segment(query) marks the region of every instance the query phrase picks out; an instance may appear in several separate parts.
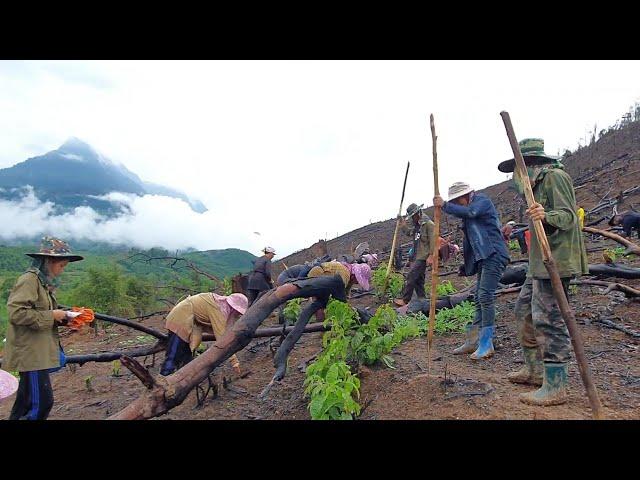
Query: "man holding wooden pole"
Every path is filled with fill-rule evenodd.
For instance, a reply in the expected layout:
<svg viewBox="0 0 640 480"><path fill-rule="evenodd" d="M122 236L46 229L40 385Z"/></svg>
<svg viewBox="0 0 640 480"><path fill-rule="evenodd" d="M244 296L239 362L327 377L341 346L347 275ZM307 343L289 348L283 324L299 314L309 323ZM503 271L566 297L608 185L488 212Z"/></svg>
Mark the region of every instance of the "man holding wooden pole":
<svg viewBox="0 0 640 480"><path fill-rule="evenodd" d="M525 364L519 371L508 374L510 382L542 386L538 390L522 394L519 399L524 403L541 406L558 405L566 402L567 378L567 367L571 350L570 337L554 294L551 280L543 259L540 240L537 235L532 235L527 278L516 301L515 314L519 327L519 338L523 351ZM527 170L527 180L531 186L535 202L525 211L530 219L530 230L533 230L533 222L541 221L566 295L571 277L588 274L588 264L582 235L580 229L572 180L557 157L546 155L543 139L528 138L518 142ZM502 172L514 172L515 160L511 159L499 164L498 169ZM524 196L525 187L519 175L514 174L513 178L517 191Z"/></svg>
<svg viewBox="0 0 640 480"><path fill-rule="evenodd" d="M494 353L493 339L495 332L495 291L509 261L509 252L503 239L496 209L489 197L474 190L470 185L463 182L455 182L449 189L449 201L445 202L439 194L434 197L434 205L441 208L446 213L462 219L464 236L464 263L460 268L459 275L464 276L477 275L475 298L475 314L473 322L466 327L466 339L464 344L454 350L454 354L471 354L470 358L474 360L483 360L491 357Z"/></svg>
<svg viewBox="0 0 640 480"><path fill-rule="evenodd" d="M394 303L398 306L402 307L410 302L414 290L419 299L426 298L425 287L424 287L427 264L431 264L432 257L431 252L434 252L435 241L434 230L435 224L428 216L422 214L422 206L412 203L407 209L406 219L400 219L400 227L405 235L413 235L413 253L414 257L409 271L406 278L405 285L401 294L401 298L395 299ZM407 220L411 220L413 230L410 230L407 224Z"/></svg>

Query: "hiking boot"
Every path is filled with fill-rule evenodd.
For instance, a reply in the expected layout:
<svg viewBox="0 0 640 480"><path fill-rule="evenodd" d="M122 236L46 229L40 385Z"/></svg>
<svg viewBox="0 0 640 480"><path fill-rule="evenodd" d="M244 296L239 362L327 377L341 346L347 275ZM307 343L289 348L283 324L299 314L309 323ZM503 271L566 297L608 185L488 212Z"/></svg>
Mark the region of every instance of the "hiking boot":
<svg viewBox="0 0 640 480"><path fill-rule="evenodd" d="M453 354L455 355L473 353L476 349L478 344L478 340L479 326L470 324L466 328L466 339L464 344L457 348L453 350Z"/></svg>
<svg viewBox="0 0 640 480"><path fill-rule="evenodd" d="M510 382L522 384L528 384L542 386L543 382L543 367L538 348L531 348L523 347L523 353L525 365L522 368L515 372L508 373L507 378Z"/></svg>
<svg viewBox="0 0 640 480"><path fill-rule="evenodd" d="M494 325L490 326L481 328L479 336L479 342L477 350L469 358L476 360L483 359L491 357L494 353L494 348L492 340L494 335L495 327Z"/></svg>
<svg viewBox="0 0 640 480"><path fill-rule="evenodd" d="M531 405L544 406L558 405L566 403L567 389L568 382L567 377L568 368L566 363L544 363L544 375L543 384L541 388L535 391L521 394L519 398L521 402Z"/></svg>

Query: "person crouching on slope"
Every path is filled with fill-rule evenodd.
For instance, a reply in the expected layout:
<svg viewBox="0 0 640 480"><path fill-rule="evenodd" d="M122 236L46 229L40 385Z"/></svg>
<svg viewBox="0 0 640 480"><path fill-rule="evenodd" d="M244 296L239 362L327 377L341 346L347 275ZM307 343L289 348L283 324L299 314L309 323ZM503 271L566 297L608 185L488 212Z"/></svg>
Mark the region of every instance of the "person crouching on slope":
<svg viewBox="0 0 640 480"><path fill-rule="evenodd" d="M203 333L213 333L217 339L221 338L226 329L230 328L240 316L244 314L248 307L248 301L246 296L240 293L234 293L228 296L223 296L209 291L188 297L180 302L171 310L166 319L166 328L170 331L166 351L166 357L159 373L164 376L170 375L190 361L201 342ZM240 364L235 354L230 359L232 366L239 376L241 373Z"/></svg>

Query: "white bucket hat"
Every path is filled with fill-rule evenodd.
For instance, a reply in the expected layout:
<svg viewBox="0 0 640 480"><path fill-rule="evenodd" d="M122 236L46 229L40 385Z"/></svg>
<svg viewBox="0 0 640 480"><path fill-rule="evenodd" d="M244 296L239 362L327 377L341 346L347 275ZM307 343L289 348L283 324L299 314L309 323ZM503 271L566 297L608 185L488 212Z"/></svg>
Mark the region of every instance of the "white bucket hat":
<svg viewBox="0 0 640 480"><path fill-rule="evenodd" d="M274 248L270 247L265 247L263 251L265 253L271 253L275 254L276 253Z"/></svg>
<svg viewBox="0 0 640 480"><path fill-rule="evenodd" d="M463 182L456 182L449 187L448 194L448 200L450 201L454 199L463 196L475 190L468 184Z"/></svg>

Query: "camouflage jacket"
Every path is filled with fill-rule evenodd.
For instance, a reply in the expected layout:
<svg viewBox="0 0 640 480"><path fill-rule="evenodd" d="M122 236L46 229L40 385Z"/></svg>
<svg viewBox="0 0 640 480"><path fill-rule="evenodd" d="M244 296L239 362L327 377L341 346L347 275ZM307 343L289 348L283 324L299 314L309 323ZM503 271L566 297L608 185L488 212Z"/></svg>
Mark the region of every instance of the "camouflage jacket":
<svg viewBox="0 0 640 480"><path fill-rule="evenodd" d="M533 188L535 200L542 205L545 211L545 218L542 223L544 227L555 263L562 278L575 276L588 273L588 264L583 236L579 226L574 189L570 176L562 170L553 168L542 173L541 177ZM549 275L544 265L541 249L531 220L529 226L532 232L529 259L528 277L543 279L548 279Z"/></svg>
<svg viewBox="0 0 640 480"><path fill-rule="evenodd" d="M402 226L402 230L405 234L413 237L413 260L426 260L433 250L435 244L434 241L434 233L435 225L433 221L427 217L423 216L418 226L412 224L413 228L413 232L408 226L404 225Z"/></svg>

